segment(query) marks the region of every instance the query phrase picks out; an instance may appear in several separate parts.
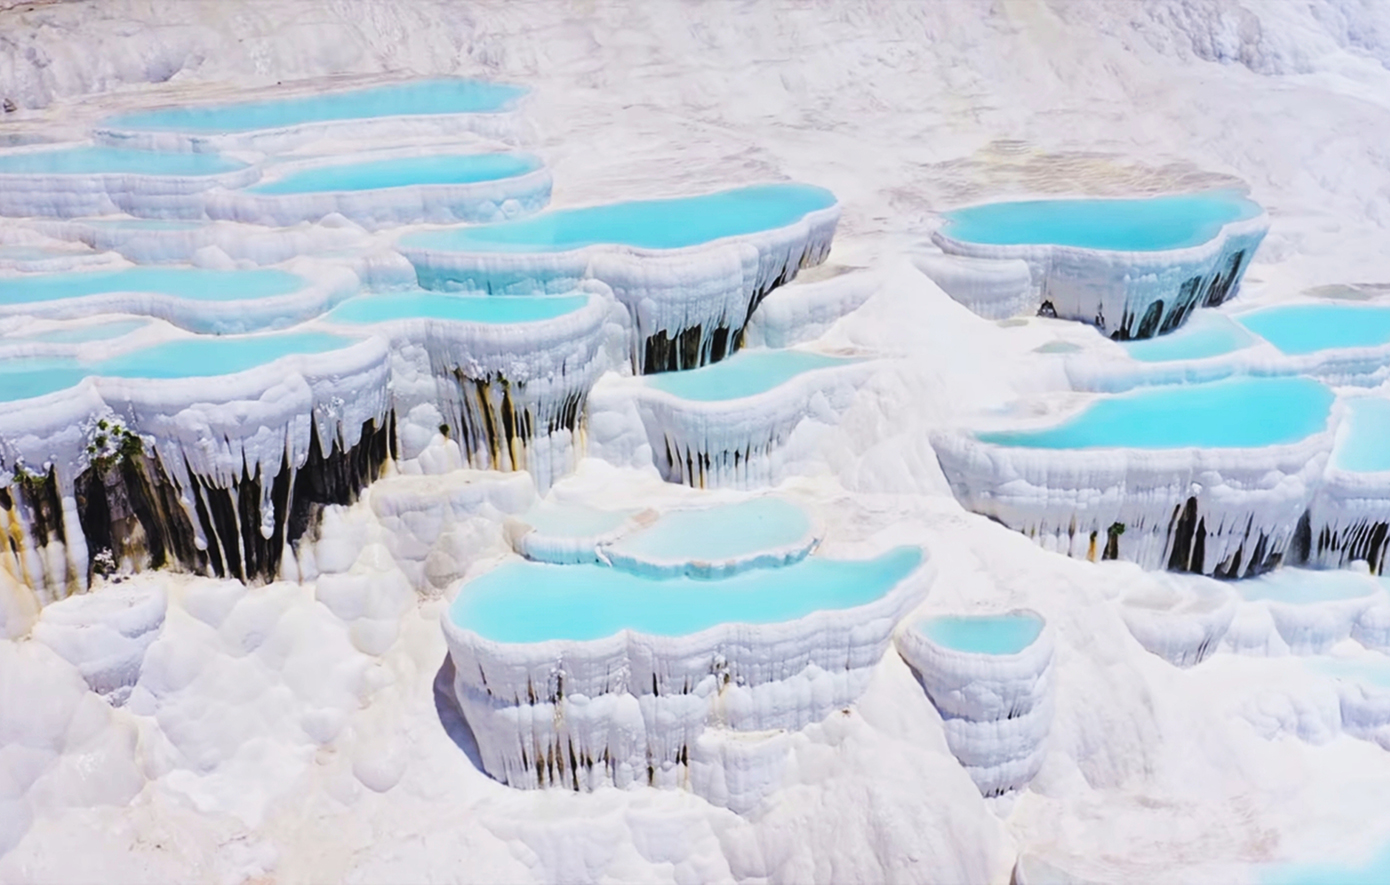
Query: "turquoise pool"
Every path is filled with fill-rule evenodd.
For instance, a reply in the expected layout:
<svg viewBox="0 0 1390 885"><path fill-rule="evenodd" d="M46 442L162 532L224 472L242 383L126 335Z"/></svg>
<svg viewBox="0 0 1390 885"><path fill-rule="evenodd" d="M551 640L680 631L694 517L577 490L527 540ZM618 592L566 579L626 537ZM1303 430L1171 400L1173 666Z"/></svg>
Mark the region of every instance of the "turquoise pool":
<svg viewBox="0 0 1390 885"><path fill-rule="evenodd" d="M158 379L219 376L245 371L292 354L316 354L347 347L357 343L356 339L316 332L302 332L239 336L208 336L170 341L94 364L88 374L110 377Z"/></svg>
<svg viewBox="0 0 1390 885"><path fill-rule="evenodd" d="M0 360L0 401L8 402L46 395L74 386L91 373L71 358L26 358Z"/></svg>
<svg viewBox="0 0 1390 885"><path fill-rule="evenodd" d="M946 649L976 654L1001 655L1018 654L1038 639L1044 625L1042 617L1030 612L1013 612L1004 614L976 616L941 616L924 619L916 628L932 642Z"/></svg>
<svg viewBox="0 0 1390 885"><path fill-rule="evenodd" d="M789 546L805 539L812 528L811 518L802 509L780 498L762 497L739 503L695 510L674 511L664 514L651 526L623 537L611 546L626 556L648 561L694 561L719 562L756 555L760 552Z"/></svg>
<svg viewBox="0 0 1390 885"><path fill-rule="evenodd" d="M1231 583L1245 601L1269 601L1293 604L1312 604L1358 598L1370 595L1377 591L1377 585L1369 577L1348 571L1283 568L1261 576Z"/></svg>
<svg viewBox="0 0 1390 885"><path fill-rule="evenodd" d="M225 301L286 295L304 288L308 282L297 275L274 269L234 270L215 270L187 267L135 267L116 271L74 272L0 277L0 305L46 302L109 293L150 293L200 301Z"/></svg>
<svg viewBox="0 0 1390 885"><path fill-rule="evenodd" d="M451 622L491 640L509 643L598 639L626 630L665 636L687 635L724 623L768 624L796 619L819 610L836 610L860 606L881 598L919 566L922 556L919 547L900 547L871 560L843 561L811 557L783 568L750 570L716 581L677 577L663 579L646 577L600 565L556 565L526 561L509 562L464 585L449 610Z"/></svg>
<svg viewBox="0 0 1390 885"><path fill-rule="evenodd" d="M1241 377L1200 384L1151 387L1120 395L1101 397L1077 415L1059 425L1037 430L1018 430L978 433L980 441L1009 446L1057 449L1121 448L1170 449L1190 446L1208 448L1252 448L1292 443L1325 429L1334 397L1331 390L1314 380L1302 377L1251 378Z"/></svg>
<svg viewBox="0 0 1390 885"><path fill-rule="evenodd" d="M1239 316L1238 321L1249 330L1267 340L1286 355L1302 355L1328 349L1378 346L1390 343L1390 307L1346 304L1297 304L1259 310Z"/></svg>
<svg viewBox="0 0 1390 885"><path fill-rule="evenodd" d="M1344 470L1362 472L1390 471L1390 400L1377 397L1357 397L1345 401L1348 408L1347 425L1339 434L1339 438L1333 454L1333 466Z"/></svg>
<svg viewBox="0 0 1390 885"><path fill-rule="evenodd" d="M539 169L542 164L538 158L530 155L506 153L483 153L479 154L432 156L386 159L318 167L296 171L282 177L246 188L248 193L282 195L338 191L357 191L395 188L416 185L443 185L475 183L519 176Z"/></svg>
<svg viewBox="0 0 1390 885"><path fill-rule="evenodd" d="M814 370L853 364L856 360L792 350L746 350L715 364L683 372L669 372L648 376L643 381L650 386L686 400L709 402L731 400L760 394L776 388L800 374Z"/></svg>
<svg viewBox="0 0 1390 885"><path fill-rule="evenodd" d="M1226 354L1253 345L1256 340L1250 333L1228 317L1214 311L1195 311L1182 327L1170 333L1151 338L1122 342L1122 346L1132 358L1144 362L1161 362L1202 359Z"/></svg>
<svg viewBox="0 0 1390 885"><path fill-rule="evenodd" d="M0 174L29 175L135 174L157 176L207 176L245 169L248 165L214 154L155 152L95 146L81 146L55 150L0 154Z"/></svg>
<svg viewBox="0 0 1390 885"><path fill-rule="evenodd" d="M429 319L492 324L524 323L547 320L579 310L587 304L587 295L557 296L522 296L500 297L446 294L427 291L415 290L410 292L387 293L359 296L344 302L327 315L328 319L344 323L363 324L409 319Z"/></svg>
<svg viewBox="0 0 1390 885"><path fill-rule="evenodd" d="M650 249L672 249L688 247L727 237L786 227L808 214L835 205L835 196L824 188L792 183L753 186L700 196L618 203L590 207L550 211L524 220L407 234L400 241L403 246L428 250L466 252L547 252L572 250L598 244L613 244Z"/></svg>
<svg viewBox="0 0 1390 885"><path fill-rule="evenodd" d="M3 340L28 342L66 344L77 344L114 339L148 325L148 320L132 319L93 324L75 325L68 328L58 328L46 332L8 337Z"/></svg>
<svg viewBox="0 0 1390 885"><path fill-rule="evenodd" d="M1284 864L1266 867L1257 880L1262 885L1384 885L1390 881L1390 845L1361 865L1337 862Z"/></svg>
<svg viewBox="0 0 1390 885"><path fill-rule="evenodd" d="M167 108L118 115L105 121L108 126L124 129L202 133L228 133L280 128L311 123L379 117L497 112L508 108L527 91L519 86L468 79L435 79L352 90L231 104Z"/></svg>
<svg viewBox="0 0 1390 885"><path fill-rule="evenodd" d="M1260 206L1234 191L1215 191L1139 199L1074 199L992 203L947 212L943 234L960 241L991 245L1053 245L1112 251L1161 251L1198 246L1213 239L1227 223L1255 218L1263 211Z"/></svg>

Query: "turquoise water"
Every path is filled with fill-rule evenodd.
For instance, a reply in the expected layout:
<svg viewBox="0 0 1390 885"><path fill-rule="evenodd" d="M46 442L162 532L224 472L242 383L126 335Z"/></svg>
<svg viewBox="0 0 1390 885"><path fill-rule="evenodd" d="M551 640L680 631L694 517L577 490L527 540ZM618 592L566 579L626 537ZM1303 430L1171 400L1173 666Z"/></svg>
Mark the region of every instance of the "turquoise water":
<svg viewBox="0 0 1390 885"><path fill-rule="evenodd" d="M1260 885L1383 885L1390 882L1390 845L1363 865L1353 865L1336 862L1320 863L1293 863L1267 867L1258 878Z"/></svg>
<svg viewBox="0 0 1390 885"><path fill-rule="evenodd" d="M358 342L354 339L314 332L235 336L204 336L167 342L100 362L92 367L90 374L111 377L161 379L226 375L248 370L292 354L316 354L347 347Z"/></svg>
<svg viewBox="0 0 1390 885"><path fill-rule="evenodd" d="M77 272L0 277L0 305L52 301L108 293L127 292L160 294L200 301L224 301L285 295L302 289L307 283L303 278L283 271L267 269L225 271L186 267L136 267L117 271Z"/></svg>
<svg viewBox="0 0 1390 885"><path fill-rule="evenodd" d="M75 360L64 358L26 358L0 360L0 401L9 402L48 394L74 386L90 373L79 365Z"/></svg>
<svg viewBox="0 0 1390 885"><path fill-rule="evenodd" d="M616 244L649 249L683 248L723 238L784 227L812 212L835 205L835 196L826 189L802 184L768 184L691 197L629 202L546 212L523 220L406 234L400 241L404 246L441 251L480 252L542 252L571 250L597 244Z"/></svg>
<svg viewBox="0 0 1390 885"><path fill-rule="evenodd" d="M694 633L722 623L766 624L792 620L819 610L839 610L864 605L885 595L921 563L921 550L915 547L899 547L877 558L859 561L841 561L811 557L784 568L751 570L717 581L678 577L662 579L646 577L600 565L556 565L525 561L509 562L464 585L448 611L452 622L492 640L510 643L529 643L555 639L583 641L606 637L627 629L654 635L675 636Z"/></svg>
<svg viewBox="0 0 1390 885"><path fill-rule="evenodd" d="M407 292L376 294L356 297L344 302L328 314L326 318L339 322L361 324L420 318L491 324L524 323L551 319L581 309L589 301L585 295L495 297L445 294L419 290Z"/></svg>
<svg viewBox="0 0 1390 885"><path fill-rule="evenodd" d="M1311 604L1357 598L1369 595L1377 591L1377 586L1369 577L1348 571L1285 568L1254 578L1233 582L1232 586L1247 602L1264 600L1294 604Z"/></svg>
<svg viewBox="0 0 1390 885"><path fill-rule="evenodd" d="M605 535L620 529L638 510L601 510L580 505L565 505L543 502L520 517L520 521L530 526L541 535L552 537L583 538Z"/></svg>
<svg viewBox="0 0 1390 885"><path fill-rule="evenodd" d="M1125 342L1121 344L1132 358L1145 362L1161 362L1200 359L1226 354L1249 346L1256 341L1249 333L1228 317L1212 311L1196 311L1184 326L1173 332L1152 338Z"/></svg>
<svg viewBox="0 0 1390 885"><path fill-rule="evenodd" d="M852 364L855 360L792 350L745 350L722 362L688 371L662 373L644 378L646 384L683 399L703 402L731 400L763 393L785 383L797 375L813 370Z"/></svg>
<svg viewBox="0 0 1390 885"><path fill-rule="evenodd" d="M653 525L626 536L613 545L614 549L628 555L646 560L722 561L747 557L763 551L793 544L804 539L811 529L811 519L802 509L780 498L762 497L739 503L696 510L673 511L662 515Z"/></svg>
<svg viewBox="0 0 1390 885"><path fill-rule="evenodd" d="M56 174L130 174L180 176L203 176L229 172L246 168L245 164L213 154L169 153L88 146L49 151L0 154L0 174L31 175Z"/></svg>
<svg viewBox="0 0 1390 885"><path fill-rule="evenodd" d="M1200 384L1151 387L1120 395L1099 398L1082 412L1058 426L1037 430L1003 431L977 434L980 441L1010 446L1059 449L1118 448L1168 449L1192 446L1208 448L1259 447L1295 442L1325 428L1334 396L1328 388L1312 379L1301 377L1259 378L1242 377Z"/></svg>
<svg viewBox="0 0 1390 885"><path fill-rule="evenodd" d="M1286 355L1301 355L1334 348L1370 347L1390 343L1390 308L1370 305L1326 304L1298 304L1261 310L1238 316L1238 321L1249 330L1264 338Z"/></svg>
<svg viewBox="0 0 1390 885"><path fill-rule="evenodd" d="M148 320L133 319L55 329L47 332L18 336L14 340L27 342L75 344L114 339L148 325Z"/></svg>
<svg viewBox="0 0 1390 885"><path fill-rule="evenodd" d="M232 104L170 108L124 114L108 119L105 125L126 129L204 133L239 132L286 127L309 123L389 116L408 116L492 112L504 110L526 92L523 87L468 79L439 79L380 86L354 90Z"/></svg>
<svg viewBox="0 0 1390 885"><path fill-rule="evenodd" d="M1333 464L1340 469L1361 472L1390 471L1390 400L1377 397L1358 397L1345 401L1349 409L1346 429L1341 433L1333 454Z"/></svg>
<svg viewBox="0 0 1390 885"><path fill-rule="evenodd" d="M964 208L945 213L947 221L942 233L961 241L993 245L1017 245L1046 244L1102 250L1135 251L1158 251L1196 246L1212 240L1226 223L1255 217L1263 210L1256 204L1234 191L1215 191L1202 193L1137 199L1075 199L996 203Z"/></svg>
<svg viewBox="0 0 1390 885"><path fill-rule="evenodd" d="M415 157L387 159L306 169L248 188L246 192L273 195L296 194L331 191L356 191L436 184L465 184L519 176L540 168L541 161L532 155L503 153Z"/></svg>
<svg viewBox="0 0 1390 885"><path fill-rule="evenodd" d="M1028 612L1012 612L1004 614L981 616L943 616L928 618L918 624L918 629L935 644L956 651L992 655L1008 655L1020 653L1038 638L1044 625L1041 616Z"/></svg>

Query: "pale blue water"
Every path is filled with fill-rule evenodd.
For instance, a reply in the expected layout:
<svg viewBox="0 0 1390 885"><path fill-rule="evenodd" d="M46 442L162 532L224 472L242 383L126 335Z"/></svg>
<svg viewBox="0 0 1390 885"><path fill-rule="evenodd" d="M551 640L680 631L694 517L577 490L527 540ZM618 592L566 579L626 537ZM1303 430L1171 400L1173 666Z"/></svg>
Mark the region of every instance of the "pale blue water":
<svg viewBox="0 0 1390 885"><path fill-rule="evenodd" d="M1377 585L1371 578L1348 571L1283 568L1258 577L1232 582L1234 589L1247 601L1265 600L1293 604L1312 604L1363 597L1377 592Z"/></svg>
<svg viewBox="0 0 1390 885"><path fill-rule="evenodd" d="M1044 625L1041 616L1028 612L1011 612L1006 614L977 616L941 616L924 619L916 626L926 637L939 646L956 651L992 655L1010 655L1020 653L1038 638Z"/></svg>
<svg viewBox="0 0 1390 885"><path fill-rule="evenodd" d="M722 623L766 624L792 620L819 610L839 610L863 605L882 597L921 564L921 550L915 547L899 547L877 558L858 561L838 561L811 557L784 568L745 571L723 580L645 577L600 565L556 565L525 561L508 563L464 585L448 611L453 623L498 642L529 643L555 639L584 641L605 637L627 629L654 635L675 636L697 632Z"/></svg>
<svg viewBox="0 0 1390 885"><path fill-rule="evenodd" d="M524 323L551 319L581 309L589 301L585 295L496 297L469 295L461 295L415 290L406 292L383 293L355 297L344 302L327 315L328 319L346 323L363 324L405 319L422 318L492 324Z"/></svg>
<svg viewBox="0 0 1390 885"><path fill-rule="evenodd" d="M1132 358L1145 362L1160 362L1201 359L1225 354L1253 345L1255 338L1234 321L1219 312L1198 310L1194 313L1184 326L1171 333L1147 339L1124 342L1121 344Z"/></svg>
<svg viewBox="0 0 1390 885"><path fill-rule="evenodd" d="M580 505L558 504L543 502L520 517L521 521L531 526L541 535L557 537L582 538L605 535L618 529L626 523L637 511L633 510L601 510Z"/></svg>
<svg viewBox="0 0 1390 885"><path fill-rule="evenodd" d="M1207 448L1260 447L1294 442L1325 429L1334 395L1326 386L1306 377L1251 378L1241 377L1200 384L1150 387L1124 394L1099 398L1082 412L1058 426L1044 429L979 433L978 440L1008 446L1061 449L1116 448L1168 449L1192 446Z"/></svg>
<svg viewBox="0 0 1390 885"><path fill-rule="evenodd" d="M1336 861L1321 863L1293 863L1267 867L1259 876L1259 885L1385 885L1390 882L1390 846L1386 846L1365 864L1348 864Z"/></svg>
<svg viewBox="0 0 1390 885"><path fill-rule="evenodd" d="M43 302L107 293L126 292L160 294L200 301L221 301L268 297L288 294L304 288L307 281L296 275L274 269L233 270L226 271L186 267L136 267L116 271L74 272L0 277L0 305Z"/></svg>
<svg viewBox="0 0 1390 885"><path fill-rule="evenodd" d="M1343 470L1363 472L1390 471L1390 400L1378 397L1358 397L1346 400L1349 411L1346 428L1339 433L1339 439L1333 454L1333 465Z"/></svg>
<svg viewBox="0 0 1390 885"><path fill-rule="evenodd" d="M303 332L237 336L208 336L170 341L97 363L90 369L90 374L111 377L160 379L226 375L248 370L292 354L316 354L347 347L357 343L355 339L315 332Z"/></svg>
<svg viewBox="0 0 1390 885"><path fill-rule="evenodd" d="M44 358L24 357L24 358L0 360L0 401L8 402L46 395L75 385L90 373L71 358Z"/></svg>
<svg viewBox="0 0 1390 885"><path fill-rule="evenodd" d="M1329 304L1298 304L1265 309L1238 316L1238 321L1249 330L1267 340L1286 355L1302 355L1327 349L1377 346L1390 343L1390 307L1367 305Z"/></svg>
<svg viewBox="0 0 1390 885"><path fill-rule="evenodd" d="M1255 217L1263 210L1256 204L1235 191L1216 191L1139 199L1076 199L994 203L945 212L947 222L942 232L956 240L993 245L1047 244L1102 250L1133 251L1158 251L1196 246L1212 240L1226 223Z"/></svg>
<svg viewBox="0 0 1390 885"><path fill-rule="evenodd" d="M84 146L56 150L0 154L0 174L30 175L49 174L130 174L180 176L207 176L246 168L246 164L213 154L154 152L95 146Z"/></svg>
<svg viewBox="0 0 1390 885"><path fill-rule="evenodd" d="M16 340L29 342L75 344L114 339L148 325L148 320L133 319L55 329L47 332L17 336Z"/></svg>
<svg viewBox="0 0 1390 885"><path fill-rule="evenodd" d="M306 169L248 188L247 192L272 195L296 194L331 191L358 191L419 185L472 183L520 176L540 168L542 162L531 154L485 153L479 154L396 158Z"/></svg>
<svg viewBox="0 0 1390 885"><path fill-rule="evenodd" d="M670 249L687 247L727 237L784 227L812 212L835 205L835 196L824 188L792 183L753 186L706 195L670 199L628 202L546 212L523 220L406 234L399 242L410 247L442 251L479 252L543 252L572 250L595 244L617 244L650 249Z"/></svg>
<svg viewBox="0 0 1390 885"><path fill-rule="evenodd" d="M79 219L79 223L90 227L112 229L125 229L159 231L181 231L198 229L206 226L200 222L127 218L118 219Z"/></svg>
<svg viewBox="0 0 1390 885"><path fill-rule="evenodd" d="M722 561L741 558L774 548L784 547L802 540L811 529L811 519L802 509L780 498L763 497L733 504L695 510L672 511L662 515L653 525L624 537L613 545L615 550L646 560Z"/></svg>
<svg viewBox="0 0 1390 885"><path fill-rule="evenodd" d="M849 365L857 360L792 350L746 350L718 363L688 371L663 373L646 377L644 383L683 399L695 401L723 401L756 395L770 390L805 372L830 367Z"/></svg>
<svg viewBox="0 0 1390 885"><path fill-rule="evenodd" d="M124 114L108 119L105 125L125 129L203 133L238 132L287 127L308 123L390 116L408 116L494 112L506 109L526 92L523 87L468 79L436 79L304 96L231 104L169 108Z"/></svg>

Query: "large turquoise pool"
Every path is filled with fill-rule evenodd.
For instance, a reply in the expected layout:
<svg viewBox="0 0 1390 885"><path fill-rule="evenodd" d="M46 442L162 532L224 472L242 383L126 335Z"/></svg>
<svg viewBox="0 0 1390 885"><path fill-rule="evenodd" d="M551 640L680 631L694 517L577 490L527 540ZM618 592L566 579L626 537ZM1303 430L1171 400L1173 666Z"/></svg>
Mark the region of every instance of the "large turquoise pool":
<svg viewBox="0 0 1390 885"><path fill-rule="evenodd" d="M624 537L613 544L613 548L624 555L645 561L694 561L715 562L732 560L755 555L760 552L789 546L805 539L813 527L810 518L804 510L781 498L761 497L738 503L694 510L673 511L662 515L653 525Z"/></svg>
<svg viewBox="0 0 1390 885"><path fill-rule="evenodd" d="M145 293L165 295L198 301L225 301L286 295L304 288L308 281L296 275L275 269L220 270L186 267L135 267L115 271L73 272L0 277L0 305L45 302L110 293Z"/></svg>
<svg viewBox="0 0 1390 885"><path fill-rule="evenodd" d="M881 598L920 565L921 549L902 546L872 560L844 561L811 557L782 568L749 570L715 582L685 577L650 578L600 565L556 565L526 561L510 562L464 585L448 611L453 623L497 642L528 643L550 640L594 640L626 630L665 636L687 635L724 623L768 624L796 619L819 610L838 610L860 606Z"/></svg>
<svg viewBox="0 0 1390 885"><path fill-rule="evenodd" d="M281 195L339 191L356 191L395 188L416 185L443 185L475 183L519 176L541 168L541 161L533 155L506 153L481 153L384 159L303 169L248 188L249 193Z"/></svg>
<svg viewBox="0 0 1390 885"><path fill-rule="evenodd" d="M135 174L157 176L208 176L246 168L246 164L213 154L173 153L133 150L94 146L80 146L46 151L30 151L0 154L0 174L29 175Z"/></svg>
<svg viewBox="0 0 1390 885"><path fill-rule="evenodd" d="M969 616L942 616L926 618L917 625L917 629L932 642L946 649L970 653L993 655L1010 655L1019 653L1037 640L1044 626L1042 618L1034 613L1021 611L995 615Z"/></svg>
<svg viewBox="0 0 1390 885"><path fill-rule="evenodd" d="M356 339L316 332L301 332L237 336L208 336L170 341L94 364L87 374L111 377L157 379L219 376L245 371L286 356L297 354L315 354L344 348L356 343Z"/></svg>
<svg viewBox="0 0 1390 885"><path fill-rule="evenodd" d="M1331 389L1306 377L1249 378L1241 377L1201 384L1148 387L1125 394L1101 397L1077 415L1059 425L1043 429L1003 431L977 434L981 441L1010 446L1058 449L1122 448L1169 449L1186 447L1221 448L1252 448L1292 443L1325 429L1334 397Z"/></svg>
<svg viewBox="0 0 1390 885"><path fill-rule="evenodd" d="M1369 305L1329 304L1297 304L1259 310L1239 316L1238 321L1249 330L1264 338L1286 355L1301 355L1328 349L1378 346L1390 343L1390 307Z"/></svg>
<svg viewBox="0 0 1390 885"><path fill-rule="evenodd" d="M798 375L809 371L852 364L856 360L793 350L746 350L718 363L687 371L656 374L643 379L646 384L682 399L705 402L731 400L761 394L785 383Z"/></svg>
<svg viewBox="0 0 1390 885"><path fill-rule="evenodd" d="M692 246L727 237L785 227L818 210L829 208L837 202L830 191L809 185L789 183L752 186L701 196L629 202L546 212L523 220L406 234L400 243L408 247L440 251L473 252L543 252L571 250L598 244L613 244L652 249L672 249Z"/></svg>
<svg viewBox="0 0 1390 885"><path fill-rule="evenodd" d="M1151 338L1122 342L1122 346L1132 358L1144 362L1161 362L1202 359L1226 354L1253 345L1257 339L1226 315L1213 311L1201 310L1195 312L1182 327L1170 333Z"/></svg>
<svg viewBox="0 0 1390 885"><path fill-rule="evenodd" d="M107 125L122 129L200 133L228 133L281 128L310 123L391 116L411 116L495 112L507 109L526 92L519 86L468 79L435 79L344 91L231 104L167 108L118 115L105 121Z"/></svg>
<svg viewBox="0 0 1390 885"><path fill-rule="evenodd" d="M142 319L131 319L97 323L89 323L56 328L45 332L12 336L0 340L61 344L79 344L114 339L122 336L148 325L149 321Z"/></svg>
<svg viewBox="0 0 1390 885"><path fill-rule="evenodd" d="M1338 440L1332 456L1334 466L1347 471L1364 472L1390 471L1390 400L1379 397L1357 397L1346 400L1348 411L1344 427L1339 430Z"/></svg>
<svg viewBox="0 0 1390 885"><path fill-rule="evenodd" d="M359 296L345 301L327 315L328 319L342 323L363 324L409 319L430 319L491 324L523 323L547 320L579 310L587 304L587 295L555 296L522 296L500 297L446 294L428 291L414 290Z"/></svg>
<svg viewBox="0 0 1390 885"><path fill-rule="evenodd" d="M1130 251L1161 251L1196 246L1214 239L1225 224L1257 217L1263 209L1236 191L1216 191L1139 199L1072 199L993 203L946 212L943 233L956 240L991 245L1056 245L1101 250Z"/></svg>
<svg viewBox="0 0 1390 885"><path fill-rule="evenodd" d="M74 359L58 357L24 357L24 358L0 360L0 401L11 402L45 395L74 386L91 373Z"/></svg>

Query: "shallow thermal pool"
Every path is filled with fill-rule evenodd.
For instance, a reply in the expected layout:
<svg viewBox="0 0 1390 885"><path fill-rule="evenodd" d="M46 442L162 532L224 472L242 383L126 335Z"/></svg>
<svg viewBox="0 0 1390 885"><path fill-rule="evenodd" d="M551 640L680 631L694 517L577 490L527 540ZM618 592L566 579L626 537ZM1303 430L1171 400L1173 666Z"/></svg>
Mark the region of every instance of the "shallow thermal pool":
<svg viewBox="0 0 1390 885"><path fill-rule="evenodd" d="M628 202L546 212L523 220L406 234L400 244L426 250L469 252L541 252L564 251L599 244L614 244L649 249L671 249L688 247L723 238L780 228L797 222L807 214L836 205L832 192L810 185L790 183L753 186L706 195L668 199Z"/></svg>
<svg viewBox="0 0 1390 885"><path fill-rule="evenodd" d="M1012 612L1003 614L975 616L940 616L927 618L919 622L916 627L926 638L937 645L950 650L977 654L998 655L1017 654L1036 641L1044 625L1043 619L1033 612Z"/></svg>
<svg viewBox="0 0 1390 885"><path fill-rule="evenodd" d="M1167 449L1188 447L1221 448L1251 448L1292 443L1325 429L1334 395L1325 385L1306 377L1241 377L1201 384L1148 387L1120 395L1100 397L1078 414L1055 426L1036 430L1015 430L980 433L976 437L984 442L1010 446L1059 449L1115 448Z"/></svg>
<svg viewBox="0 0 1390 885"><path fill-rule="evenodd" d="M37 333L9 335L3 341L61 344L77 344L108 340L120 337L148 325L149 321L142 319L132 319L95 323L75 324Z"/></svg>
<svg viewBox="0 0 1390 885"><path fill-rule="evenodd" d="M654 388L687 400L708 402L730 400L757 395L769 391L806 372L854 364L857 360L800 351L799 350L746 350L718 363L688 371L659 373L645 378L643 382Z"/></svg>
<svg viewBox="0 0 1390 885"><path fill-rule="evenodd" d="M134 150L96 146L79 146L42 151L26 151L0 154L0 174L23 175L64 175L131 174L158 176L207 176L230 172L246 168L247 164L214 154L161 152Z"/></svg>
<svg viewBox="0 0 1390 885"><path fill-rule="evenodd" d="M1259 885L1384 885L1390 881L1390 846L1378 851L1375 856L1360 864L1345 863L1341 861L1317 863L1292 863L1266 866L1257 879ZM1335 855L1341 852L1329 851Z"/></svg>
<svg viewBox="0 0 1390 885"><path fill-rule="evenodd" d="M1131 358L1144 362L1161 362L1202 359L1226 354L1250 346L1256 342L1255 337L1230 318L1216 311L1200 310L1195 312L1182 327L1170 333L1151 338L1122 342L1121 345Z"/></svg>
<svg viewBox="0 0 1390 885"><path fill-rule="evenodd" d="M286 295L304 288L308 281L297 275L275 269L221 270L187 267L134 267L113 271L77 272L0 276L0 305L46 302L110 293L143 293L164 295L199 301L225 301Z"/></svg>
<svg viewBox="0 0 1390 885"><path fill-rule="evenodd" d="M1332 457L1334 467L1349 471L1362 472L1390 471L1390 400L1379 397L1357 397L1346 400L1348 415L1339 433Z"/></svg>
<svg viewBox="0 0 1390 885"><path fill-rule="evenodd" d="M285 195L337 191L357 191L394 188L416 185L447 185L475 183L519 176L540 169L542 161L532 155L507 153L480 153L382 159L317 167L294 171L273 180L263 182L246 189L249 194Z"/></svg>
<svg viewBox="0 0 1390 885"><path fill-rule="evenodd" d="M311 123L379 117L434 115L497 112L508 108L527 91L520 86L467 79L438 79L385 85L352 90L231 104L165 108L124 114L105 120L106 125L121 129L206 133L226 133L282 128Z"/></svg>
<svg viewBox="0 0 1390 885"><path fill-rule="evenodd" d="M1370 305L1338 304L1296 304L1258 310L1238 316L1238 321L1249 330L1267 340L1283 353L1291 356L1307 354L1327 349L1369 347L1390 343L1390 307Z"/></svg>
<svg viewBox="0 0 1390 885"><path fill-rule="evenodd" d="M286 356L298 354L309 355L345 348L357 343L357 339L317 332L296 332L238 336L207 336L169 341L93 364L88 374L112 377L161 379L227 375L248 370Z"/></svg>
<svg viewBox="0 0 1390 885"><path fill-rule="evenodd" d="M0 360L0 401L9 402L41 396L74 386L91 373L73 359L58 357L24 357L22 358Z"/></svg>
<svg viewBox="0 0 1390 885"><path fill-rule="evenodd" d="M1160 251L1198 246L1215 238L1225 224L1257 217L1263 209L1234 190L1210 192L1139 199L1073 199L993 203L948 211L942 233L956 240L989 245L1054 245L1100 250L1133 251Z"/></svg>
<svg viewBox="0 0 1390 885"><path fill-rule="evenodd" d="M533 322L551 319L579 310L589 302L587 295L535 296L499 296L450 294L420 290L359 296L346 301L327 314L327 319L343 323L364 324L413 319L430 319L472 323L501 324Z"/></svg>
<svg viewBox="0 0 1390 885"><path fill-rule="evenodd" d="M1282 568L1258 577L1232 582L1232 586L1245 601L1267 601L1294 604L1309 604L1358 598L1370 595L1378 591L1378 584L1367 576L1349 571Z"/></svg>
<svg viewBox="0 0 1390 885"><path fill-rule="evenodd" d="M769 624L797 619L818 610L840 610L864 605L881 598L919 566L922 555L918 547L899 547L874 559L847 561L810 557L785 568L748 570L721 580L646 577L600 565L558 565L525 561L509 562L464 585L448 611L453 623L494 641L513 643L600 639L626 629L648 634L674 636L694 633L724 623Z"/></svg>
<svg viewBox="0 0 1390 885"><path fill-rule="evenodd" d="M625 536L610 546L625 557L646 561L698 561L713 562L733 560L754 555L762 551L784 548L804 541L812 530L812 521L805 511L784 499L773 497L761 497L738 503L700 509L672 511L664 514L650 526Z"/></svg>

